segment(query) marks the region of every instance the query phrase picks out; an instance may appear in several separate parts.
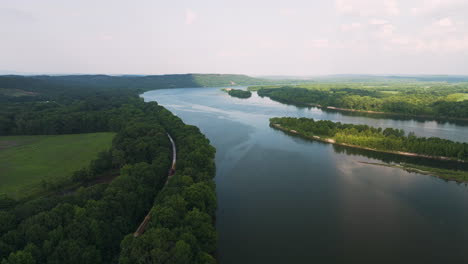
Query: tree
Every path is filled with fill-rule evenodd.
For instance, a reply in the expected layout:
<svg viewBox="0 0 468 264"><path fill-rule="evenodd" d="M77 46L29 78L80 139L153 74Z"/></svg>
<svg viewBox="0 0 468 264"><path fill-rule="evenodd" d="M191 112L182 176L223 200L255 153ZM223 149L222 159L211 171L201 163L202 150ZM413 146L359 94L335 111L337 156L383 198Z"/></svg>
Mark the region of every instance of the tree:
<svg viewBox="0 0 468 264"><path fill-rule="evenodd" d="M192 258L192 251L190 245L183 241L184 240L180 240L176 242L175 246L170 253L171 257L171 259L169 259L167 263L170 264L181 264L190 263Z"/></svg>
<svg viewBox="0 0 468 264"><path fill-rule="evenodd" d="M217 237L216 232L211 222L211 217L207 214L200 211L199 209L195 208L187 214L184 220L186 226L189 227L192 232L197 239L198 243L203 251L210 253L214 252L216 245Z"/></svg>
<svg viewBox="0 0 468 264"><path fill-rule="evenodd" d="M2 262L2 264L36 264L36 262L31 254L31 253L23 251L16 251L18 252L11 253L8 258L9 259L4 259Z"/></svg>

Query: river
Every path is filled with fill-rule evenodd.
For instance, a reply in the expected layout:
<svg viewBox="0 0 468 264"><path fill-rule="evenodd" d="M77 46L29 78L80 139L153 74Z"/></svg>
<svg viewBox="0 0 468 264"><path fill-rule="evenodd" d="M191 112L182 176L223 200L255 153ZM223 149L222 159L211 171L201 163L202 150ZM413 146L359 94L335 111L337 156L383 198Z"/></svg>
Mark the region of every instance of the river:
<svg viewBox="0 0 468 264"><path fill-rule="evenodd" d="M318 142L314 142L291 136L269 127L269 118L280 116L304 117L384 127L400 128L420 136L435 136L468 143L468 126L430 121L383 119L325 111L315 108L303 108L282 104L258 96L255 92L250 99L234 98L216 88L184 88L149 91L141 95L147 101L156 101L183 119L185 123L198 126L216 148L216 179L218 203L217 220L217 229L219 233L218 256L221 263L459 263L468 263L468 187L464 184L449 182L430 176L407 172L401 169L365 164L360 162L398 162L400 158L390 155L350 150Z"/></svg>

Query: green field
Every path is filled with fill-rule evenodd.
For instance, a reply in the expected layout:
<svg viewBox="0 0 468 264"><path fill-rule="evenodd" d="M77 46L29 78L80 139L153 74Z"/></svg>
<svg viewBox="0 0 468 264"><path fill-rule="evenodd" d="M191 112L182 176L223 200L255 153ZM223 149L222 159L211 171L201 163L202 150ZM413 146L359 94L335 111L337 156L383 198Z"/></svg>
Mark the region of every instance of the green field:
<svg viewBox="0 0 468 264"><path fill-rule="evenodd" d="M450 101L462 102L463 101L468 100L468 94L466 93L453 93L455 94L451 94L447 96L447 100Z"/></svg>
<svg viewBox="0 0 468 264"><path fill-rule="evenodd" d="M26 195L35 190L40 186L41 180L45 179L49 180L54 179L68 177L75 171L88 165L90 161L97 157L98 153L110 148L113 137L116 133L90 133L88 134L59 135L21 136L6 136L0 137L0 194L3 193L16 197L20 197Z"/></svg>
<svg viewBox="0 0 468 264"><path fill-rule="evenodd" d="M36 93L27 91L19 89L8 89L0 88L0 95L10 96L12 97L29 96L34 96L38 94Z"/></svg>

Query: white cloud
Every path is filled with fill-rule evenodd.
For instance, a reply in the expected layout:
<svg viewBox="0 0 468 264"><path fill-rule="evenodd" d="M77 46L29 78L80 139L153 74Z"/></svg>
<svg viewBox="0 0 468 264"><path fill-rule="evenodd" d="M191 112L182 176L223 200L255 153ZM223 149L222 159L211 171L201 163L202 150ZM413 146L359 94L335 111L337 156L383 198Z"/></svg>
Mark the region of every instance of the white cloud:
<svg viewBox="0 0 468 264"><path fill-rule="evenodd" d="M346 14L347 13L352 13L354 9L353 10L353 5L350 1L344 0L336 0L335 3L335 7L338 13Z"/></svg>
<svg viewBox="0 0 468 264"><path fill-rule="evenodd" d="M398 2L395 0L335 0L335 7L336 11L340 14L348 15L369 16L383 15L384 16L395 16L400 14L400 10L398 6Z"/></svg>
<svg viewBox="0 0 468 264"><path fill-rule="evenodd" d="M390 39L390 42L394 44L401 45L407 45L411 43L411 39L407 38L409 37L401 36L394 36L394 37Z"/></svg>
<svg viewBox="0 0 468 264"><path fill-rule="evenodd" d="M390 39L394 37L395 36L395 32L396 28L394 25L390 24L386 24L381 26L378 33L377 32L377 36L381 38Z"/></svg>
<svg viewBox="0 0 468 264"><path fill-rule="evenodd" d="M412 52L423 53L429 53L427 52L436 53L457 53L461 52L468 51L468 36L466 36L461 38L439 39L426 40L422 39L416 39L413 46L412 44Z"/></svg>
<svg viewBox="0 0 468 264"><path fill-rule="evenodd" d="M425 27L421 31L421 35L426 37L437 38L445 38L464 35L464 34L468 34L468 32L462 21L455 21L451 18L447 17L435 21L431 24Z"/></svg>
<svg viewBox="0 0 468 264"><path fill-rule="evenodd" d="M254 54L250 52L244 50L230 49L223 49L216 52L216 56L218 57L225 58L233 59L238 58L246 58L254 56Z"/></svg>
<svg viewBox="0 0 468 264"><path fill-rule="evenodd" d="M317 40L312 40L311 42L311 46L315 48L325 48L329 47L329 43L330 44L328 39L315 39Z"/></svg>
<svg viewBox="0 0 468 264"><path fill-rule="evenodd" d="M258 45L260 48L265 49L271 49L276 47L275 43L271 41L260 41Z"/></svg>
<svg viewBox="0 0 468 264"><path fill-rule="evenodd" d="M385 24L380 26L376 36L380 42L384 50L388 51L407 52L413 54L435 53L440 54L444 54L464 52L468 51L468 32L449 35L445 34L450 31L454 22L451 20L440 19L431 25L417 34L403 34L396 29L398 28L391 24Z"/></svg>
<svg viewBox="0 0 468 264"><path fill-rule="evenodd" d="M292 16L297 15L298 11L296 9L286 8L282 8L279 10L279 14L282 16Z"/></svg>
<svg viewBox="0 0 468 264"><path fill-rule="evenodd" d="M185 12L185 23L186 25L190 25L194 23L198 16L197 17L197 13L190 9L186 9Z"/></svg>
<svg viewBox="0 0 468 264"><path fill-rule="evenodd" d="M114 39L115 38L111 35L107 34L102 34L104 35L100 35L99 38L101 41L110 41Z"/></svg>
<svg viewBox="0 0 468 264"><path fill-rule="evenodd" d="M400 14L400 9L398 7L397 1L395 0L385 0L384 3L385 9L388 15L393 15L395 16Z"/></svg>
<svg viewBox="0 0 468 264"><path fill-rule="evenodd" d="M440 20L435 23L435 25L443 27L449 27L453 25L453 23L452 19L447 17L447 18L440 19Z"/></svg>
<svg viewBox="0 0 468 264"><path fill-rule="evenodd" d="M351 43L349 37L341 44L345 50L355 50L359 47L367 45L369 49L377 49L385 52L415 54L458 54L462 52L468 52L468 33L467 20L464 14L468 12L468 0L413 0L408 2L401 0L335 0L335 10L346 20L354 19L354 22L343 23L340 27L342 32L360 32L355 40L359 43ZM415 14L427 16L417 18ZM333 43L329 46L334 47Z"/></svg>
<svg viewBox="0 0 468 264"><path fill-rule="evenodd" d="M382 25L390 23L386 20L382 19L374 19L376 18L369 20L369 24L374 25Z"/></svg>
<svg viewBox="0 0 468 264"><path fill-rule="evenodd" d="M19 9L1 8L0 9L0 24L7 25L13 22L22 23L33 23L38 21L38 18L34 15L30 13L23 11Z"/></svg>
<svg viewBox="0 0 468 264"><path fill-rule="evenodd" d="M419 5L411 9L411 13L414 15L429 15L440 12L445 14L447 10L460 10L460 8L464 8L468 7L468 2L465 0L431 0L427 1L414 1Z"/></svg>
<svg viewBox="0 0 468 264"><path fill-rule="evenodd" d="M358 22L354 22L350 24L342 24L341 26L341 30L345 32L353 31L361 28L362 24Z"/></svg>

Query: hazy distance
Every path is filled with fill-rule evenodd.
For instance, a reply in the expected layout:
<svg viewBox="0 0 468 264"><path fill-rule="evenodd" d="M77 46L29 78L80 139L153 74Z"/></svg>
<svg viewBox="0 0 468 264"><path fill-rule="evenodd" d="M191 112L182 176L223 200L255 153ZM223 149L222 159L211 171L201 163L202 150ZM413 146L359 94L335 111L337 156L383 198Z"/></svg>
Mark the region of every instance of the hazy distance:
<svg viewBox="0 0 468 264"><path fill-rule="evenodd" d="M100 1L20 0L3 0L0 4L0 73L79 73L130 74L207 73L239 73L253 75L299 75L304 76L341 74L468 74L468 2L463 0L410 0L360 0L312 1L302 0L280 1L249 1L245 0L227 1L206 0L198 1L158 1L146 0L136 1L104 0Z"/></svg>

